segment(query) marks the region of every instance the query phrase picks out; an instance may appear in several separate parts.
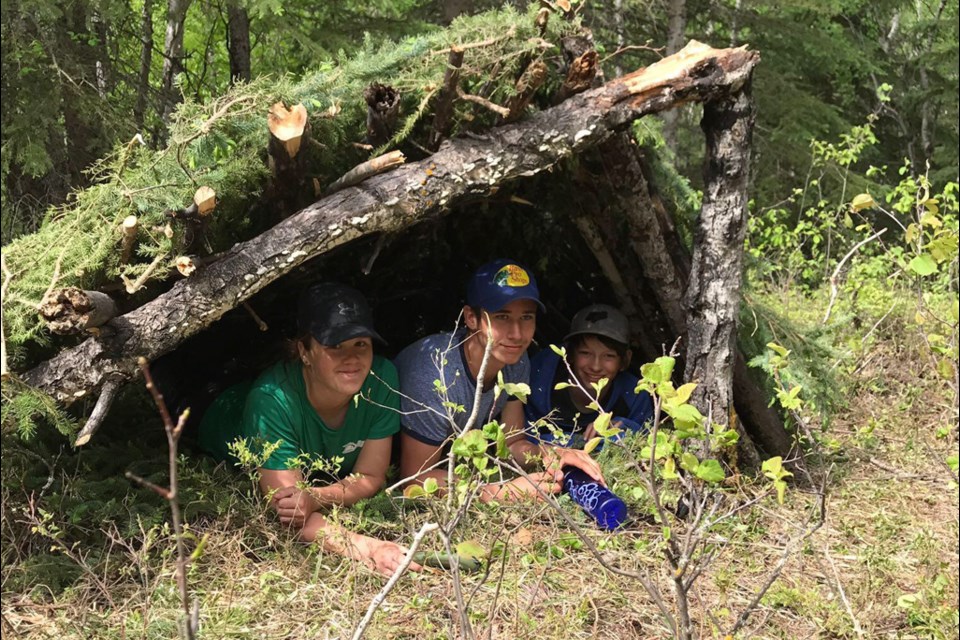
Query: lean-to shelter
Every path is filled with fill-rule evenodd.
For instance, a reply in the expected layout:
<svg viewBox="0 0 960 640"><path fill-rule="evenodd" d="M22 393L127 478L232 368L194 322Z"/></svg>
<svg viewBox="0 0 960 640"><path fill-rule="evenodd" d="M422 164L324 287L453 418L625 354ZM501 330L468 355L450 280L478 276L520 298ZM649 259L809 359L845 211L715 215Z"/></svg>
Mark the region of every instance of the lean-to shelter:
<svg viewBox="0 0 960 640"><path fill-rule="evenodd" d="M281 331L299 286L318 279L343 279L368 292L389 341L413 341L418 332L450 327L466 274L485 259L507 254L528 263L541 278L551 310L542 320L542 334L562 334L565 321L582 303L605 300L620 305L631 319L639 360L652 360L679 337L685 379L699 382L693 402L715 421L743 426L750 440L770 454L787 454L792 440L747 370L736 344L754 107L749 86L759 55L745 47L719 50L693 41L678 53L622 77L604 81L590 37L573 19L534 9L523 15L509 9L456 21L448 30L368 51L298 82L259 80L207 105L186 104L179 110L167 148L153 152L134 140L100 165L101 181L51 216L39 233L18 239L4 249L4 345L16 354L13 370L5 370L4 396L41 392L65 406L100 398L80 440L88 439L117 389L137 375L137 359L176 354L190 367L190 350L244 325L235 336ZM637 119L691 102L702 103L706 153L702 208L685 231L658 188L651 151L636 144L631 127ZM255 350L260 341L241 336L204 358L230 359L232 350ZM51 329L74 335L49 339Z"/></svg>

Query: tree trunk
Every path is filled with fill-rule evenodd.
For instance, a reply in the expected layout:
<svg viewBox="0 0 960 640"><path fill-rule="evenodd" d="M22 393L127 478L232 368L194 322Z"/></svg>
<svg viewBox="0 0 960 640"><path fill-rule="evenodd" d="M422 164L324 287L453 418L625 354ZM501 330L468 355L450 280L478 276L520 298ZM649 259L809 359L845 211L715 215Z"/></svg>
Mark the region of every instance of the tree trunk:
<svg viewBox="0 0 960 640"><path fill-rule="evenodd" d="M239 5L236 0L232 0L227 4L228 20L228 45L230 72L230 84L232 85L239 81L250 82L251 78L251 50L249 29L250 21L247 9Z"/></svg>
<svg viewBox="0 0 960 640"><path fill-rule="evenodd" d="M628 253L634 254L642 266L639 276L632 278L630 282L642 281L651 292L643 296L657 304L657 314L643 320L642 324L648 332L655 317L662 317L665 324L662 333L669 337L659 339L670 343L678 337L682 338L681 347L686 346L687 320L684 296L689 279L691 258L675 227L673 217L651 186L642 153L628 134L624 133L613 137L586 157L599 159L603 175L599 177L600 209L605 215L621 219L624 223L623 230L613 242L620 242L620 247L612 253L621 260ZM751 377L742 354L738 353L733 378L735 408L749 439L772 455L788 455L792 441L778 413L768 405L768 398ZM755 458L750 442L745 442L740 456L745 464ZM681 371L686 360L683 347L677 369Z"/></svg>
<svg viewBox="0 0 960 640"><path fill-rule="evenodd" d="M730 425L734 412L732 383L737 354L736 343L736 326L740 301L743 247L746 226L747 194L750 160L750 149L755 113L748 82L739 92L705 103L701 126L706 136L707 154L704 170L704 198L695 233L691 272L685 299L688 333L685 379L699 383L691 401L717 424Z"/></svg>
<svg viewBox="0 0 960 640"><path fill-rule="evenodd" d="M23 380L68 405L100 387L108 379L129 379L137 373L137 356L153 359L171 350L274 281L311 258L366 234L396 231L441 214L460 201L488 196L505 184L549 170L561 160L595 146L636 119L685 102L715 100L738 91L749 78L760 56L744 49L718 50L693 42L679 54L605 85L574 96L560 105L534 115L523 122L492 129L481 139L453 139L430 158L403 166L322 199L255 238L236 245L218 261L202 269L147 304L108 323L99 336L61 353L24 374Z"/></svg>
<svg viewBox="0 0 960 640"><path fill-rule="evenodd" d="M668 29L666 51L668 56L678 52L684 44L686 23L686 0L669 0L667 8L668 16ZM680 111L672 110L663 114L664 125L663 136L666 143L669 148L676 151L676 130Z"/></svg>
<svg viewBox="0 0 960 640"><path fill-rule="evenodd" d="M183 70L184 52L183 48L184 34L184 23L191 0L168 0L168 10L164 46L164 58L161 87L162 105L161 113L163 122L168 122L172 112L181 99L181 91L174 86L175 77Z"/></svg>
<svg viewBox="0 0 960 640"><path fill-rule="evenodd" d="M150 90L150 77L153 49L153 33L152 10L153 0L145 0L141 16L141 50L137 89L137 98L134 109L134 120L138 130L142 132L144 128L147 101Z"/></svg>

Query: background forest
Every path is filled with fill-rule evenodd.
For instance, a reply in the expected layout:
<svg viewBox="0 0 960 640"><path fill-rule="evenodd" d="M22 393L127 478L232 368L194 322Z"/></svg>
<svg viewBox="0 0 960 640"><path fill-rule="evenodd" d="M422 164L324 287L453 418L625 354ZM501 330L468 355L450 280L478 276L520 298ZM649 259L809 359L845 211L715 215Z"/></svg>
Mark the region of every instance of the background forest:
<svg viewBox="0 0 960 640"><path fill-rule="evenodd" d="M482 573L457 577L456 590L445 572L405 577L374 616L367 637L618 638L676 637L637 575L654 576L671 610L690 607L695 637L957 638L958 620L958 189L960 165L960 12L956 2L816 0L783 3L748 0L545 2L556 13L574 13L591 29L607 80L646 66L696 39L718 48L745 44L762 55L752 83L757 107L740 343L777 407L803 443L808 477L792 478L777 466L730 476L710 490L735 507L729 518L698 530L698 581L682 598L670 589L670 532L626 456L609 447L600 462L636 512L651 514L622 534L572 533L568 522L544 506L507 513L486 506L461 525L457 540L476 542L486 559ZM98 2L11 1L2 3L2 240L4 247L51 224L123 161L125 149L162 150L212 103L233 91L263 92L348 64L376 67L375 51L389 41L438 33L457 18L499 9L502 4L469 0L313 3L263 0ZM81 450L69 446L85 407L66 416L43 409L13 412L4 380L2 555L3 632L18 637L168 638L183 632L175 544L166 501L124 478L124 471L164 484L166 447L162 426L143 389L131 384L94 442ZM280 533L245 479L188 452L179 462L190 567L187 578L203 637L350 637L384 581L347 561L298 546ZM659 184L683 230L700 208L704 148L698 106L636 122L633 134L656 155ZM335 515L355 530L405 539L441 507L381 498ZM11 338L5 282L4 323L14 363L30 362L61 343L17 325ZM526 2L513 8L480 20L530 20ZM657 480L669 498L677 492L661 466Z"/></svg>

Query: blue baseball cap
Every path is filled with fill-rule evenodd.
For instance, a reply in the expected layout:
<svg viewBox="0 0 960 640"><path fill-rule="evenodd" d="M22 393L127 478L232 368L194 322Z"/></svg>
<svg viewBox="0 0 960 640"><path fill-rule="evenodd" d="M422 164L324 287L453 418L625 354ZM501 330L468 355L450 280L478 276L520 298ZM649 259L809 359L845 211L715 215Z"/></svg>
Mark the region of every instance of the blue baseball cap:
<svg viewBox="0 0 960 640"><path fill-rule="evenodd" d="M535 279L530 271L513 260L505 259L497 259L478 268L473 275L467 287L467 305L493 311L502 309L515 300L533 300L541 310L546 310L539 298L539 291Z"/></svg>

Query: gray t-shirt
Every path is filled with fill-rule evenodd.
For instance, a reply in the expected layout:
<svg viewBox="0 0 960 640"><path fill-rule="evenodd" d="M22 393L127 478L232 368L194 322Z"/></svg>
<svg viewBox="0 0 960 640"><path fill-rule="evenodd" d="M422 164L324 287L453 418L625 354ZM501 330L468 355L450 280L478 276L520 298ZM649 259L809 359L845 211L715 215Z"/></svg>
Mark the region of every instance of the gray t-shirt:
<svg viewBox="0 0 960 640"><path fill-rule="evenodd" d="M398 371L401 396L401 417L402 431L424 443L437 446L442 445L453 432L448 416L452 414L453 421L460 429L464 428L472 411L477 384L466 364L463 349L466 334L462 331L454 334L446 333L428 336L408 346L395 358L394 363ZM494 385L482 394L480 408L475 426L480 427L499 415L510 396L501 392L494 405ZM530 365L528 356L524 353L520 361L503 369L504 381L508 383L529 383ZM463 411L455 410L453 406L463 406ZM446 393L440 391L445 387Z"/></svg>

